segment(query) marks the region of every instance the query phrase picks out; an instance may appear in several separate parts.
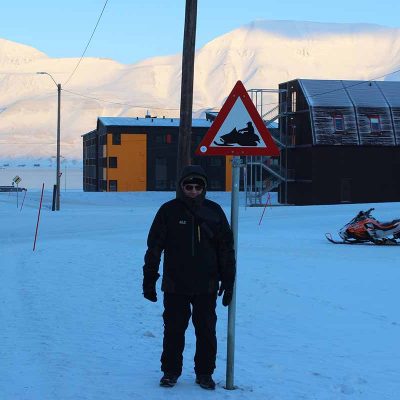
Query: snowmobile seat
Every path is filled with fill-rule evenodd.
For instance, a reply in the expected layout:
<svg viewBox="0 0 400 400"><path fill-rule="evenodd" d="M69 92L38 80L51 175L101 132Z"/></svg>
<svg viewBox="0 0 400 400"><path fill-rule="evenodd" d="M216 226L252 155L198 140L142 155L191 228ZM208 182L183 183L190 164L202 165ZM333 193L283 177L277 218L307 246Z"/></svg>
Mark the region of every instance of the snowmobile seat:
<svg viewBox="0 0 400 400"><path fill-rule="evenodd" d="M396 219L389 222L379 222L379 225L376 226L377 228L382 230L384 231L393 229L397 223L398 224L400 221L400 219Z"/></svg>

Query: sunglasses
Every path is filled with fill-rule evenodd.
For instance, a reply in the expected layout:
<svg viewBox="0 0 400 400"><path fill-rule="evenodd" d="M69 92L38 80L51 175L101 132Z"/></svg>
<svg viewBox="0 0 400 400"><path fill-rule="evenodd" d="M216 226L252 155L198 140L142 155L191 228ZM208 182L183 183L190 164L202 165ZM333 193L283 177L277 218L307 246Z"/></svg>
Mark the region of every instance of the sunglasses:
<svg viewBox="0 0 400 400"><path fill-rule="evenodd" d="M203 186L199 185L195 184L197 185L189 184L185 184L183 187L185 191L191 191L195 190L195 191L199 192L203 190Z"/></svg>

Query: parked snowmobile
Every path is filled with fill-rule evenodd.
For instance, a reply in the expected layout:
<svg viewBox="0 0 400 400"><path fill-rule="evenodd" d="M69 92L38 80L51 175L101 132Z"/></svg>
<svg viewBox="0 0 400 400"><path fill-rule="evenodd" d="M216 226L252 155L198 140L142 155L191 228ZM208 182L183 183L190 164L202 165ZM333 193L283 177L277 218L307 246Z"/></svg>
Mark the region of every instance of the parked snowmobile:
<svg viewBox="0 0 400 400"><path fill-rule="evenodd" d="M396 239L400 239L400 218L389 222L380 222L371 216L371 212L375 209L373 208L366 211L361 211L349 222L340 229L339 234L342 240L334 240L328 232L325 237L331 242L337 244L351 244L372 243L378 245L400 245L400 242Z"/></svg>

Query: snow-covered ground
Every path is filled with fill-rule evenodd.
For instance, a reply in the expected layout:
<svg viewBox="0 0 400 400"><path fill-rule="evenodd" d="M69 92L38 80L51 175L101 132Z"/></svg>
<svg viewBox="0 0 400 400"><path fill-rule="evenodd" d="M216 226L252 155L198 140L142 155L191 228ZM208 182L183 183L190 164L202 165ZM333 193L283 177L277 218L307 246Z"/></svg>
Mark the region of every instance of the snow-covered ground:
<svg viewBox="0 0 400 400"><path fill-rule="evenodd" d="M384 220L400 216L400 203L268 208L260 225L261 208L240 208L235 369L236 391L224 390L225 378L227 309L218 303L218 328L219 348L215 375L217 391L206 392L194 384L193 361L195 342L192 326L188 331L183 374L175 388L167 389L157 386L160 377L159 362L162 343L162 300L154 304L143 299L141 286L143 258L149 226L159 205L172 197L172 193L105 193L61 192L61 212L50 212L51 190L45 193L36 249L32 251L40 192L28 190L22 211L16 207L15 194L0 193L0 399L5 400L149 400L167 399L310 400L396 400L400 392L400 370L399 247L345 246L329 244L324 237L325 231L334 233L359 210L375 206L377 218ZM221 203L229 217L230 198L228 193L212 193L209 197Z"/></svg>

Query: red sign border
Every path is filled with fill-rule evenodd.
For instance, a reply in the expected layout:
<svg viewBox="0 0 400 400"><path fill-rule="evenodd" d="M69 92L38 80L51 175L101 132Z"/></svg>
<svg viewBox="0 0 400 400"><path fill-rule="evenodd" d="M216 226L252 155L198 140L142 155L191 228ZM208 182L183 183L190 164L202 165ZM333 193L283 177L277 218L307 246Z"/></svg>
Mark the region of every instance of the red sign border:
<svg viewBox="0 0 400 400"><path fill-rule="evenodd" d="M199 156L220 155L231 155L238 156L253 155L276 156L280 155L279 149L274 142L268 129L265 125L249 95L248 94L242 82L239 80L235 85L218 114L215 120L198 146L195 152L195 154ZM210 147L210 145L215 138L225 120L239 97L240 97L249 115L267 147L262 148L254 147L231 147L227 146L215 147ZM204 146L207 147L207 151L203 152L199 149Z"/></svg>

